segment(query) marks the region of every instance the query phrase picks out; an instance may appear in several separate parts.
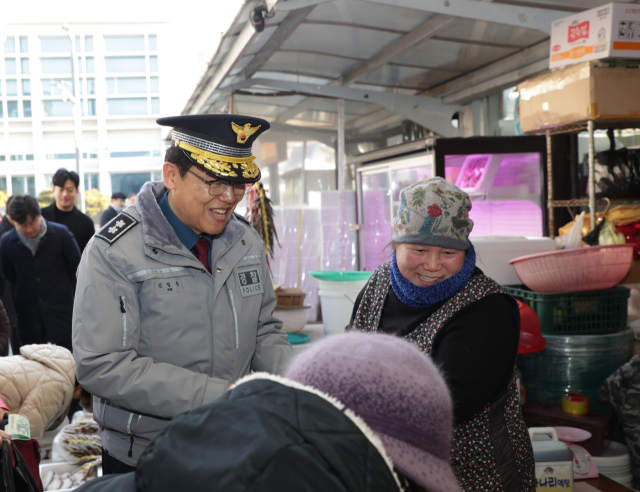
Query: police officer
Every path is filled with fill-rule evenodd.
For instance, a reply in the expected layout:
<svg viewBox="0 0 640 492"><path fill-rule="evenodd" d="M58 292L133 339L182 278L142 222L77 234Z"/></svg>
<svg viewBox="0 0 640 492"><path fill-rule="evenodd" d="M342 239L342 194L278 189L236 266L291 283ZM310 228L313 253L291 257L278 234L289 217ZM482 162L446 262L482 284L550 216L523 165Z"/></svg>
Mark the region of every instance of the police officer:
<svg viewBox="0 0 640 492"><path fill-rule="evenodd" d="M254 140L270 126L266 120L246 116L205 114L160 118L157 123L173 127L171 147L166 152L162 181L145 183L136 202L107 223L88 244L79 267L73 321L73 341L78 380L86 390L95 395L94 416L102 429L104 473L121 473L133 470L143 450L174 416L221 396L232 383L252 370L280 373L294 353L273 313L277 301L270 278L262 240L245 219L233 211L249 186L261 178L250 149Z"/></svg>

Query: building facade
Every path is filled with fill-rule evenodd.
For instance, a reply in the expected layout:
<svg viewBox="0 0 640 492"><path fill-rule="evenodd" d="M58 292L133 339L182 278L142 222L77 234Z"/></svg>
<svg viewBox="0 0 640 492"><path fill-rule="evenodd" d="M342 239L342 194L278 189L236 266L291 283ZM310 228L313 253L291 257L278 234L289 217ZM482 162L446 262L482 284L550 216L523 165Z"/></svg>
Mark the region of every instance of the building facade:
<svg viewBox="0 0 640 492"><path fill-rule="evenodd" d="M8 25L0 59L0 188L8 193L27 193L35 196L52 186L52 176L59 167L76 170L73 106L73 93L78 95L81 131L79 145L85 189L97 189L107 195L120 190L127 194L138 191L143 183L161 176L164 148L162 129L154 121L161 115L167 92L175 89L168 62L162 55L162 48L171 42L165 38L169 22L118 24L74 24L65 32L61 23ZM74 88L72 56L76 57L78 89Z"/></svg>

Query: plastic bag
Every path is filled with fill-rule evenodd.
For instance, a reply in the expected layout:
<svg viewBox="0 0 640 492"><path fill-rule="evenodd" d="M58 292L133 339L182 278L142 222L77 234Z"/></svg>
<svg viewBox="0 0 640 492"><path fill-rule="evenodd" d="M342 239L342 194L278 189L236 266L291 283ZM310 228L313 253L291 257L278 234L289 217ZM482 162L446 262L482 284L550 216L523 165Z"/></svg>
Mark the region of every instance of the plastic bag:
<svg viewBox="0 0 640 492"><path fill-rule="evenodd" d="M563 235L558 236L555 238L556 242L556 249L570 249L579 248L584 246L582 239L582 230L586 212L582 211L576 219L573 225L568 233Z"/></svg>
<svg viewBox="0 0 640 492"><path fill-rule="evenodd" d="M603 226L599 234L599 239L598 244L602 246L606 245L625 244L626 240L625 236L617 231L615 227L614 222L605 217Z"/></svg>

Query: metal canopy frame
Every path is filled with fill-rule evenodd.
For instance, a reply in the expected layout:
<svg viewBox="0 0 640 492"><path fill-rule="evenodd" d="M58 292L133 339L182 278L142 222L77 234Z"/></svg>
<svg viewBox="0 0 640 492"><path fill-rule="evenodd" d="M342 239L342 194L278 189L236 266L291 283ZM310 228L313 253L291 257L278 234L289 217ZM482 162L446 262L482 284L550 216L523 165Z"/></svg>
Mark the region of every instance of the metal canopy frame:
<svg viewBox="0 0 640 492"><path fill-rule="evenodd" d="M489 0L246 0L183 111L187 114L225 110L228 99L223 93L241 91L247 107L248 88L266 87L277 92L287 91L307 97L293 104L266 105L262 102L251 103L255 115L265 117L275 124L306 128L316 116L337 124L338 104L335 110L328 110L323 98L348 100L360 109L350 115L347 107L343 121L345 130L361 133L399 123L403 119L411 120L442 136L461 135L451 124L451 116L467 103L516 84L523 79L548 69L549 43L547 36L553 21L581 9L570 4L575 0L529 0L526 6L493 3ZM332 40L333 32L361 47L364 38L377 40L373 55L363 58L346 43L341 51ZM320 82L317 69L304 71L313 55L322 56L322 65L334 63L334 69L326 69L331 75ZM249 21L250 12L264 3L270 14L259 33ZM291 63L272 62L275 54ZM311 45L308 36L315 36ZM555 4L564 3L559 10Z"/></svg>

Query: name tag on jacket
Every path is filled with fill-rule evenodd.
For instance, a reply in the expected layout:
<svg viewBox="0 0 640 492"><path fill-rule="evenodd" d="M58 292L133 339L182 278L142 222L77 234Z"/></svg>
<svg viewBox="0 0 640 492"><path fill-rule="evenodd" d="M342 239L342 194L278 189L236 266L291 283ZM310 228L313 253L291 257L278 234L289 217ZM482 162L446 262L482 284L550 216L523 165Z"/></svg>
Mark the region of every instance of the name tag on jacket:
<svg viewBox="0 0 640 492"><path fill-rule="evenodd" d="M249 297L254 295L263 294L263 287L259 269L260 265L258 264L249 267L245 267L238 271L237 275L242 297Z"/></svg>

